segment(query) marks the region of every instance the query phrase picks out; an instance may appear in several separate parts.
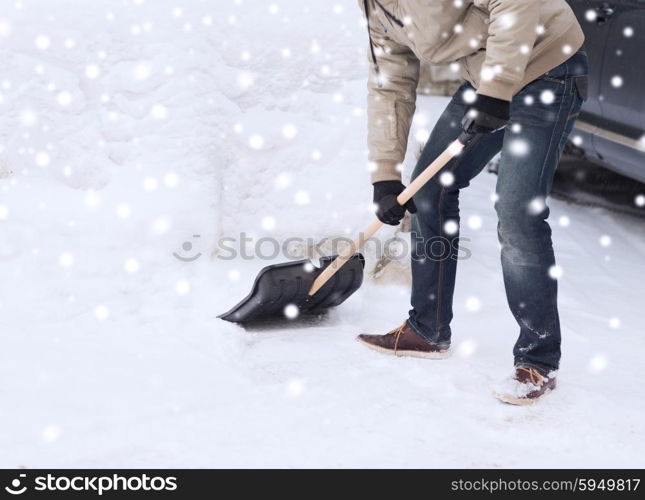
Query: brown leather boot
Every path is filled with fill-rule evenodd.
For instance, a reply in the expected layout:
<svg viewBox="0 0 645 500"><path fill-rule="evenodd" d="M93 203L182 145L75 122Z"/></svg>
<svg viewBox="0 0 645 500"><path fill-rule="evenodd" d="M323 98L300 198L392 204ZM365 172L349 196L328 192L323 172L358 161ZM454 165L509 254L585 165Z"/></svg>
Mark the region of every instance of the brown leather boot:
<svg viewBox="0 0 645 500"><path fill-rule="evenodd" d="M409 327L407 321L399 327L391 331L384 335L374 335L362 334L357 337L357 340L371 349L385 354L432 359L442 359L449 356L449 348L445 346L440 346L435 344L429 343L417 335L416 332Z"/></svg>
<svg viewBox="0 0 645 500"><path fill-rule="evenodd" d="M504 402L515 405L529 405L535 403L538 399L556 388L556 381L555 374L548 376L543 375L533 368L521 366L516 366L514 376L508 379L497 389L493 393L495 397Z"/></svg>

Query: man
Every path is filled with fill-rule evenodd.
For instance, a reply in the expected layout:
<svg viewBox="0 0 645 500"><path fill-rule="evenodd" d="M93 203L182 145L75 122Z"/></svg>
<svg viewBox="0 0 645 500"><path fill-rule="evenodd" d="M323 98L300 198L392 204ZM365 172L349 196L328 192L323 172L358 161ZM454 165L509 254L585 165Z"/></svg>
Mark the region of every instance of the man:
<svg viewBox="0 0 645 500"><path fill-rule="evenodd" d="M459 193L501 149L496 205L503 274L508 303L521 331L513 352L515 371L496 394L499 399L512 404L530 404L555 388L560 356L560 329L556 298L555 263L546 203L556 166L586 94L587 59L582 47L585 36L565 0L358 0L368 20L371 70L368 84L369 158L374 166L372 177L377 217L386 224L397 225L408 209L412 215L412 308L404 324L384 335L360 335L358 340L377 351L390 354L438 359L448 356L451 336L452 303L458 251ZM465 83L460 87L437 122L413 173L413 179L465 129L476 138L402 208L395 200L403 188L399 166L404 159L411 121L414 113L420 60L440 64L458 61ZM450 243L438 259L431 244L439 238Z"/></svg>

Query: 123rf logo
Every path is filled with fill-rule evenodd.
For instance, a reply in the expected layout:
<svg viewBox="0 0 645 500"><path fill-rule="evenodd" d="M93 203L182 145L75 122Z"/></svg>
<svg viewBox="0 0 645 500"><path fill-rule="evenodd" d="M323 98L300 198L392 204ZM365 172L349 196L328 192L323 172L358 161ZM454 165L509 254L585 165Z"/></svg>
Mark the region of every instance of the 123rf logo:
<svg viewBox="0 0 645 500"><path fill-rule="evenodd" d="M48 474L41 476L36 476L31 490L39 492L87 492L94 493L100 496L106 492L119 491L143 491L150 492L173 491L177 489L177 477L165 477L144 475L127 477L116 474L108 476L96 476L92 477L82 476L67 477ZM13 479L10 484L4 488L7 493L16 496L21 495L29 489L26 483L27 474L20 474L18 478Z"/></svg>

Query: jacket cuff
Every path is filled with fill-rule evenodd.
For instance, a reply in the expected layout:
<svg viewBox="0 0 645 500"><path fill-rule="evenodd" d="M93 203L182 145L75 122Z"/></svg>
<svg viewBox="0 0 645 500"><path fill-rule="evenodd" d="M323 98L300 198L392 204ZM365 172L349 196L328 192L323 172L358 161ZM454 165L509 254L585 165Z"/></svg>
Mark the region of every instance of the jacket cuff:
<svg viewBox="0 0 645 500"><path fill-rule="evenodd" d="M384 181L401 181L401 172L397 162L387 161L378 161L374 162L375 168L371 176L371 181L372 183Z"/></svg>
<svg viewBox="0 0 645 500"><path fill-rule="evenodd" d="M509 82L498 80L493 80L489 81L482 81L476 93L511 102L515 91L516 84Z"/></svg>

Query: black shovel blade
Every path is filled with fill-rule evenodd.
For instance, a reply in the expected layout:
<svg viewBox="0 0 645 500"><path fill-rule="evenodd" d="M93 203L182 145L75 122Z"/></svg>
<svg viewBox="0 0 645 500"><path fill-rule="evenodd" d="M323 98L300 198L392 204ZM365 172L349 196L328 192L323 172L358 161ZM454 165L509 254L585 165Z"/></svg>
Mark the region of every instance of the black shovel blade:
<svg viewBox="0 0 645 500"><path fill-rule="evenodd" d="M321 258L319 267L315 267L310 260L305 260L268 266L262 269L256 279L249 295L229 311L219 316L221 319L235 323L249 323L290 317L305 313L318 313L328 308L339 305L360 288L363 279L364 257L360 254L355 254L348 262L344 264L324 286L314 296L309 296L308 292L317 276L334 260L335 256Z"/></svg>

